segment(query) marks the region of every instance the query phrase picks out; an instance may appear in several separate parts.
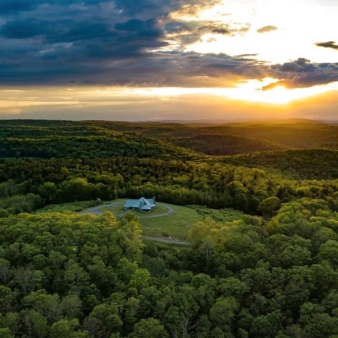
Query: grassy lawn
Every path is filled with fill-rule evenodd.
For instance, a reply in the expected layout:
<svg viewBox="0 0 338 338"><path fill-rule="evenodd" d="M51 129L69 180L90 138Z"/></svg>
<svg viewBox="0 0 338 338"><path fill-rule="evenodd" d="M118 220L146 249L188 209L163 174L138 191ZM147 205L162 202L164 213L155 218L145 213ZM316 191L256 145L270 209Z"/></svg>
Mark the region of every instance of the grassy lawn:
<svg viewBox="0 0 338 338"><path fill-rule="evenodd" d="M134 213L139 217L139 221L142 227L144 235L154 237L163 237L162 233L167 233L174 238L186 239L188 229L193 224L204 219L204 216L200 214L194 209L187 207L173 205L165 203L158 203L156 209L149 213L143 213L136 211L131 211L129 212ZM117 215L121 214L125 212L123 208L124 199L120 199L112 202L113 204L104 206L101 210L102 212L109 211ZM172 214L161 217L153 218L141 218L144 217L149 217L164 214L169 210L165 205L172 207L174 211ZM121 202L121 204L115 205L114 204Z"/></svg>
<svg viewBox="0 0 338 338"><path fill-rule="evenodd" d="M155 209L148 213L144 213L136 211L132 211L132 213L134 213L139 217L145 217L157 215L161 215L166 213L167 211L168 213L168 208L161 204L158 204Z"/></svg>
<svg viewBox="0 0 338 338"><path fill-rule="evenodd" d="M164 232L168 233L172 238L186 239L188 230L191 225L195 223L204 219L204 217L191 208L182 206L170 205L174 210L172 214L165 216L156 218L142 219L139 220L143 230L143 234L147 236L158 237L163 237L162 234Z"/></svg>

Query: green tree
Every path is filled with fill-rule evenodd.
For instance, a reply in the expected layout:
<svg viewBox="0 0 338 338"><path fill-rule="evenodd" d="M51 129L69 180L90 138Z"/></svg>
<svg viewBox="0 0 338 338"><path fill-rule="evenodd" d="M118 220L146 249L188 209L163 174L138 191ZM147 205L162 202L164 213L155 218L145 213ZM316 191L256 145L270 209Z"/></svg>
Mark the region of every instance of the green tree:
<svg viewBox="0 0 338 338"><path fill-rule="evenodd" d="M163 326L160 322L159 320L153 318L149 318L147 319L143 319L139 322L135 324L134 331L133 333L129 335L130 337L141 338L164 338L169 337Z"/></svg>
<svg viewBox="0 0 338 338"><path fill-rule="evenodd" d="M274 196L265 199L260 203L257 210L261 212L264 216L264 214L267 215L274 216L276 212L279 208L281 204L281 202L279 198Z"/></svg>
<svg viewBox="0 0 338 338"><path fill-rule="evenodd" d="M61 320L53 324L50 329L50 338L66 338L64 337L71 338L90 338L90 336L88 332L80 330L80 326L77 319L68 320L64 319Z"/></svg>

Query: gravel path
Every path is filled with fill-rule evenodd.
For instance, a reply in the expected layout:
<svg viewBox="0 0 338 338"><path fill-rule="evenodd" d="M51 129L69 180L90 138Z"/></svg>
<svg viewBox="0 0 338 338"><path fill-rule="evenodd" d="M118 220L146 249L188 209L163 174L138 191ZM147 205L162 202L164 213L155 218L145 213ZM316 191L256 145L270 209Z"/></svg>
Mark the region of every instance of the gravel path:
<svg viewBox="0 0 338 338"><path fill-rule="evenodd" d="M142 236L143 239L155 241L163 243L175 244L180 245L190 245L190 243L183 241L177 240L170 238L162 238L146 236ZM108 205L106 204L97 206L97 207L92 208L81 211L79 214L91 214L98 215L102 214L102 213L101 209L108 206L120 205L124 203L122 202L115 202L117 203L112 203ZM169 215L173 213L174 212L173 208L165 204L161 203L158 204L165 207L169 210L168 211L164 213L159 215L139 216L140 219L148 219L161 217ZM122 217L129 212L127 211L127 212L116 215L119 217Z"/></svg>

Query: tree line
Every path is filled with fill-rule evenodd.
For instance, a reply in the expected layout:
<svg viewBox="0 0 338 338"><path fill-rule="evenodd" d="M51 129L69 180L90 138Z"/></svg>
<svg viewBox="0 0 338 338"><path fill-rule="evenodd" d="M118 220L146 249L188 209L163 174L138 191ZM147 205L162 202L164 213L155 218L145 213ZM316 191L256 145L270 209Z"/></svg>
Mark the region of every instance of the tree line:
<svg viewBox="0 0 338 338"><path fill-rule="evenodd" d="M223 208L230 207L247 213L271 216L278 210L281 204L304 197L325 199L334 211L338 209L337 194L338 180L298 180L284 178L277 174L261 169L235 166L231 164L180 160L166 160L127 158L111 158L107 159L53 159L42 161L25 160L0 163L0 209L7 209L11 215L23 211L30 212L35 209L53 203L61 203L96 199L111 200L118 197L139 198L139 196L155 196L161 201L181 205L203 205L213 208ZM19 207L26 203L27 207ZM12 211L13 205L17 211Z"/></svg>

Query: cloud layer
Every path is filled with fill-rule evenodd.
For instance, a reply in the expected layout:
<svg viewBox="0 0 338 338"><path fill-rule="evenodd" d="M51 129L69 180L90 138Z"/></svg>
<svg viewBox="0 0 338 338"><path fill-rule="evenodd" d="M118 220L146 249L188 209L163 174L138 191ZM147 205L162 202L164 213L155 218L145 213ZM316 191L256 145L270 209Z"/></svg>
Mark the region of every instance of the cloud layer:
<svg viewBox="0 0 338 338"><path fill-rule="evenodd" d="M258 33L265 33L278 30L278 28L274 26L268 25L270 26L265 26L257 30Z"/></svg>
<svg viewBox="0 0 338 338"><path fill-rule="evenodd" d="M327 41L329 42L324 42L316 43L316 46L320 47L329 48L333 49L338 50L338 44L337 44L333 41Z"/></svg>
<svg viewBox="0 0 338 338"><path fill-rule="evenodd" d="M209 33L234 37L239 34L244 34L250 29L250 25L243 27L233 27L227 22L222 23L210 21L186 21L173 18L171 14L178 11L191 14L196 13L202 8L211 7L220 1L214 0L114 0L1 0L0 7L0 86L76 85L171 86L194 87L233 86L239 81L269 77L279 79L279 83L291 88L310 86L338 81L338 64L314 64L302 58L295 61L279 65L273 65L257 60L254 53L242 56L231 56L224 54L201 54L193 52L185 52L185 46L199 40L202 35ZM258 29L258 34L277 30L276 26L266 26ZM335 42L317 43L317 46L337 49Z"/></svg>

